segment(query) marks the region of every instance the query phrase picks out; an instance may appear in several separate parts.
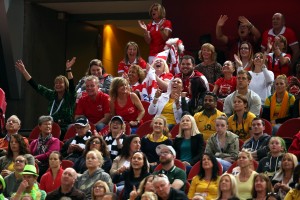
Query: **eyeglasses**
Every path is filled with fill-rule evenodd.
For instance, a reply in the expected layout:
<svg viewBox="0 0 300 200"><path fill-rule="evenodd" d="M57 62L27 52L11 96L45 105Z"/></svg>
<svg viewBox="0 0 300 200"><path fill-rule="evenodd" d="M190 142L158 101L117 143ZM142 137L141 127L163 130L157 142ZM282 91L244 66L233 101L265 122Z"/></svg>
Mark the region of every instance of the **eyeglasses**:
<svg viewBox="0 0 300 200"><path fill-rule="evenodd" d="M15 160L15 163L25 163L25 160Z"/></svg>
<svg viewBox="0 0 300 200"><path fill-rule="evenodd" d="M92 141L91 144L100 144L100 141Z"/></svg>
<svg viewBox="0 0 300 200"><path fill-rule="evenodd" d="M255 59L263 59L263 57L258 55L253 58Z"/></svg>

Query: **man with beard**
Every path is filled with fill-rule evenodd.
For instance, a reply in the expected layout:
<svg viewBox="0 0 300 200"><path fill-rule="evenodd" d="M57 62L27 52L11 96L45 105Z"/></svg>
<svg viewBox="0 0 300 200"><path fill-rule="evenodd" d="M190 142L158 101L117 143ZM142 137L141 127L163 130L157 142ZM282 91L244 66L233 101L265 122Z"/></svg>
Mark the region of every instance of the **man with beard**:
<svg viewBox="0 0 300 200"><path fill-rule="evenodd" d="M189 93L189 90L190 78L195 77L197 76L202 78L206 86L208 91L209 91L209 88L208 81L204 75L198 71L194 70L195 65L195 61L193 57L188 55L184 55L186 56L183 56L180 62L180 73L177 74L173 77L175 78L179 78L181 79L183 84L183 88L182 92L186 92L188 97L190 98L192 94Z"/></svg>
<svg viewBox="0 0 300 200"><path fill-rule="evenodd" d="M204 110L195 114L194 116L197 126L199 130L203 135L203 137L205 141L210 138L211 135L216 132L215 125L215 119L221 116L226 116L225 113L222 112L216 109L217 105L217 97L214 93L208 92L207 92L204 98Z"/></svg>
<svg viewBox="0 0 300 200"><path fill-rule="evenodd" d="M250 150L252 153L252 155L255 160L259 160L267 156L268 152L270 151L269 148L268 144L271 137L271 136L266 133L264 133L265 127L265 121L260 118L254 118L252 121L252 130L253 136L250 138L244 143L243 148L246 149Z"/></svg>
<svg viewBox="0 0 300 200"><path fill-rule="evenodd" d="M85 194L81 191L75 188L74 185L77 175L76 171L72 168L66 168L63 173L61 179L61 185L58 189L51 192L47 195L46 200L58 199L63 200L61 199L70 200L85 200Z"/></svg>
<svg viewBox="0 0 300 200"><path fill-rule="evenodd" d="M161 165L162 165L162 169L153 173L154 174L165 174L168 178L172 188L184 191L186 179L186 172L179 168L174 165L174 161L176 157L176 153L173 147L167 145L161 144L156 147L156 152L159 156L159 160Z"/></svg>

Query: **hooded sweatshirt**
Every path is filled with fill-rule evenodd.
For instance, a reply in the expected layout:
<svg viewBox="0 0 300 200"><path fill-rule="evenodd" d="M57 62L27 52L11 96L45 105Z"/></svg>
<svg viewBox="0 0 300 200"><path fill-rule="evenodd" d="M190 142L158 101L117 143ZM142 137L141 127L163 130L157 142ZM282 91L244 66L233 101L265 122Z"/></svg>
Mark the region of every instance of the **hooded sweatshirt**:
<svg viewBox="0 0 300 200"><path fill-rule="evenodd" d="M252 152L257 151L257 156L259 161L260 160L265 157L266 157L269 151L270 151L268 145L269 141L271 137L271 136L266 133L263 134L263 135L258 138L258 140L255 140L253 137L249 139L249 140L244 143L243 148L246 149L250 150Z"/></svg>

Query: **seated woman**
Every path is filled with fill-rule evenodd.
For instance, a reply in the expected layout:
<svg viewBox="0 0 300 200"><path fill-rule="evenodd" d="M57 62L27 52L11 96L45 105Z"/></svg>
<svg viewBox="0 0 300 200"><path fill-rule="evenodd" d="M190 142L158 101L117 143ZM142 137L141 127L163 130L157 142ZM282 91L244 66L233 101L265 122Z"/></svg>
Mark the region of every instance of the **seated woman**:
<svg viewBox="0 0 300 200"><path fill-rule="evenodd" d="M72 123L74 114L74 107L76 99L75 91L75 87L71 67L75 62L76 58L74 56L71 61L67 60L66 65L66 69L67 77L60 75L55 78L54 83L54 90L47 88L42 85L36 83L31 76L27 71L24 64L23 64L22 60L18 60L15 65L17 68L23 75L25 79L31 86L34 89L43 96L48 99L49 103L48 104L48 109L49 115L53 117L53 121L59 124L61 129L61 134L60 138L63 139L64 135L67 130L68 125Z"/></svg>
<svg viewBox="0 0 300 200"><path fill-rule="evenodd" d="M266 174L261 173L261 174L256 174L253 181L251 195L252 193L252 199L266 199L267 195L273 190L271 182L269 178Z"/></svg>
<svg viewBox="0 0 300 200"><path fill-rule="evenodd" d="M102 163L101 168L107 173L109 173L110 167L111 169L112 162L110 158L110 155L106 144L102 136L96 135L98 136L93 136L88 140L87 141L85 145L85 149L83 152L82 156L78 158L74 164L74 167L73 167L76 171L78 173L85 173L83 172L87 169L86 166L86 154L90 151L94 149L98 150L102 155L103 161L103 165Z"/></svg>
<svg viewBox="0 0 300 200"><path fill-rule="evenodd" d="M140 200L143 194L147 192L154 192L155 194L155 190L153 185L152 182L155 176L156 175L149 175L146 177L140 182L138 190L135 187L131 193L130 191L130 196L129 200Z"/></svg>
<svg viewBox="0 0 300 200"><path fill-rule="evenodd" d="M246 97L238 94L234 98L234 105L233 103L234 114L229 117L228 120L228 130L233 132L234 133L240 137L238 138L244 141L251 137L251 133L252 121L256 116L252 112L248 112L247 110L248 106L248 101Z"/></svg>
<svg viewBox="0 0 300 200"><path fill-rule="evenodd" d="M252 67L253 61L253 48L250 42L246 41L242 41L244 42L241 42L238 52L238 55L234 54L235 63L238 69L238 71L241 70L245 70L250 71Z"/></svg>
<svg viewBox="0 0 300 200"><path fill-rule="evenodd" d="M109 193L110 191L108 186L107 183L101 180L99 180L95 182L92 188L92 196L91 194L92 200L102 200L105 194L105 193Z"/></svg>
<svg viewBox="0 0 300 200"><path fill-rule="evenodd" d="M288 192L284 199L285 200L296 200L300 199L300 165L297 165L297 166L294 171L293 176L293 181L291 185L292 189Z"/></svg>
<svg viewBox="0 0 300 200"><path fill-rule="evenodd" d="M254 55L253 67L252 65L251 71L249 71L252 77L251 81L248 88L257 93L261 99L263 105L264 103L266 98L271 95L271 89L274 79L274 74L272 71L268 70L266 66L265 65L266 60L264 54L261 52L259 52Z"/></svg>
<svg viewBox="0 0 300 200"><path fill-rule="evenodd" d="M50 116L41 116L38 121L38 125L41 132L38 138L38 139L33 140L30 144L30 151L31 153L34 157L37 164L38 164L40 176L44 174L47 170L49 166L48 160L50 155L52 151L60 151L60 143L59 139L52 137L52 133L51 135L52 130L53 118Z"/></svg>
<svg viewBox="0 0 300 200"><path fill-rule="evenodd" d="M75 89L77 93L77 99L79 99L82 95L86 95L82 93L84 92L85 94L86 89L85 80L87 76L93 75L99 78L99 89L103 92L107 94L109 94L109 89L113 78L112 75L106 73L103 65L100 59L94 59L90 61L89 66L87 70L86 74L87 75L80 79L80 80L78 83L78 84ZM72 65L76 62L74 60L74 62Z"/></svg>
<svg viewBox="0 0 300 200"><path fill-rule="evenodd" d="M207 79L209 83L214 84L217 79L221 77L222 72L221 71L221 66L216 60L216 53L215 48L212 44L208 43L206 43L201 46L201 50L199 52L199 58L202 62L194 68L196 69L194 70L201 72Z"/></svg>
<svg viewBox="0 0 300 200"><path fill-rule="evenodd" d="M191 77L190 80L189 89L189 93L192 96L189 102L186 102L186 99L183 94L185 93L183 91L181 97L182 108L183 112L187 112L194 116L194 114L203 110L204 108L203 106L204 102L204 98L206 94L207 90L205 83L201 77L196 77Z"/></svg>
<svg viewBox="0 0 300 200"><path fill-rule="evenodd" d="M139 47L137 43L132 41L129 41L126 45L124 55L125 55L123 60L118 64L118 76L123 76L123 74L128 74L129 69L131 65L139 65L144 71L146 68L147 63L146 62L140 55Z"/></svg>
<svg viewBox="0 0 300 200"><path fill-rule="evenodd" d="M172 141L169 137L168 127L167 122L165 117L161 116L156 116L152 121L151 125L153 129L153 132L148 134L141 139L141 151L145 153L147 157L150 164L150 165L155 166L157 165L159 161L159 157L156 152L156 147L161 144L170 145L172 146Z"/></svg>
<svg viewBox="0 0 300 200"><path fill-rule="evenodd" d="M283 35L279 35L274 38L274 42L272 44L269 39L267 46L267 50L266 50L268 62L268 69L272 71L273 72L275 77L276 77L283 74L287 76L289 76L290 75L292 71L291 66L291 55L286 53L288 48L286 39Z"/></svg>
<svg viewBox="0 0 300 200"><path fill-rule="evenodd" d="M110 191L113 191L113 184L111 178L101 167L104 161L102 155L98 150L94 149L93 149L86 154L86 165L87 169L81 176L77 177L76 181L75 182L74 187L80 190L85 193L87 199L91 199L93 185L96 181L101 180L107 183Z"/></svg>
<svg viewBox="0 0 300 200"><path fill-rule="evenodd" d="M253 156L252 158L251 152L244 149L239 153L237 163L240 168L240 173L236 176L238 193L241 200L242 199L249 199L252 197L251 190L252 189L251 187L253 183L254 178L257 173L252 168Z"/></svg>
<svg viewBox="0 0 300 200"><path fill-rule="evenodd" d="M119 115L123 117L124 121L128 123L131 127L132 128L132 132L135 132L137 128L140 124L145 112L144 108L140 100L136 94L131 92L128 83L125 78L119 77L115 77L111 85L110 94L111 101L110 102L110 108L111 114L112 116Z"/></svg>
<svg viewBox="0 0 300 200"><path fill-rule="evenodd" d="M272 123L273 127L272 133L274 136L277 132L282 123L291 118L292 118L293 108L295 100L295 97L291 94L287 92L287 77L284 75L280 75L276 77L275 82L275 90L274 94L269 96L265 101L265 104L263 108L262 118L266 119Z"/></svg>
<svg viewBox="0 0 300 200"><path fill-rule="evenodd" d="M61 179L63 171L61 164L62 160L62 157L59 151L54 151L50 154L49 159L49 168L46 173L42 175L39 186L40 189L45 191L47 193L51 192L59 188L61 184Z"/></svg>
<svg viewBox="0 0 300 200"><path fill-rule="evenodd" d="M235 177L231 174L224 173L220 178L219 180L218 187L218 195L216 199L217 200L221 200L225 199L232 200L239 200L237 188L237 183Z"/></svg>
<svg viewBox="0 0 300 200"><path fill-rule="evenodd" d="M90 127L88 119L85 117L81 117L77 118L74 124L76 131L77 132L75 137L73 137L66 141L62 147L61 151L62 155L66 160L70 160L75 163L76 161L82 154L85 149L85 145L87 140L91 138L92 134L91 130L90 132Z"/></svg>
<svg viewBox="0 0 300 200"><path fill-rule="evenodd" d="M193 178L189 189L188 195L187 195L189 199L192 199L195 195L199 195L208 200L212 200L216 198L217 196L218 184L219 180L218 173L219 171L218 162L214 156L210 154L206 153L204 153L202 159L201 157L201 162L200 169L198 175Z"/></svg>
<svg viewBox="0 0 300 200"><path fill-rule="evenodd" d="M145 79L146 75L145 71L138 65L132 65L129 67L128 74L124 74L122 77L126 79L128 82L131 89L131 91L138 93L137 89L138 90L140 86L140 85L143 81Z"/></svg>
<svg viewBox="0 0 300 200"><path fill-rule="evenodd" d="M289 185L293 182L293 175L295 167L298 165L298 160L296 156L290 153L285 153L282 158L281 163L280 169L276 172L272 179L272 183L274 188L274 192L275 192L283 199L289 191L291 189Z"/></svg>
<svg viewBox="0 0 300 200"><path fill-rule="evenodd" d="M215 156L220 163L222 164L223 168L223 172L227 171L230 166L237 160L239 151L239 139L237 135L227 130L228 126L227 118L225 116L221 116L221 117L216 118L216 133L213 134L208 140L206 145L205 152L206 152Z"/></svg>
<svg viewBox="0 0 300 200"><path fill-rule="evenodd" d="M188 172L194 164L200 160L204 151L204 141L203 136L198 129L195 120L193 116L189 115L184 115L181 119L180 125L179 128L179 132L174 141L174 142L173 146L176 152L176 157L184 163L188 169L187 170L187 174L189 173Z"/></svg>
<svg viewBox="0 0 300 200"><path fill-rule="evenodd" d="M150 104L150 105L148 109L148 113L151 115L159 116L161 115L165 117L166 117L167 121L169 130L171 130L175 124L180 123L180 120L182 115L181 98L182 94L181 94L183 87L182 80L179 78L174 78L168 86L168 89L166 93L162 93L162 91L158 89L155 94L155 98L154 99Z"/></svg>
<svg viewBox="0 0 300 200"><path fill-rule="evenodd" d="M122 117L117 115L112 117L108 125L109 126L109 130L108 134L103 137L103 138L107 144L108 150L110 153L110 157L112 161L121 153L123 147L123 143L126 138L125 132L126 126L126 125Z"/></svg>
<svg viewBox="0 0 300 200"><path fill-rule="evenodd" d="M15 171L14 168L15 159L20 155L24 155L24 157L26 157L28 165L29 164L34 165L35 163L34 157L31 155L25 142L22 136L18 134L12 134L8 146L7 154L4 156L0 157L0 170L2 177L5 177L11 173Z"/></svg>
<svg viewBox="0 0 300 200"><path fill-rule="evenodd" d="M223 76L216 80L217 81L214 84L213 94L214 92L218 97L220 99L224 99L230 94L236 90L236 85L237 83L236 76L232 76L235 71L234 63L231 61L228 60L224 62L222 69Z"/></svg>
<svg viewBox="0 0 300 200"><path fill-rule="evenodd" d="M159 89L165 92L167 91L168 85L172 78L173 78L173 74L169 72L169 68L165 60L161 58L156 58L152 64L151 65L155 70L156 79Z"/></svg>
<svg viewBox="0 0 300 200"><path fill-rule="evenodd" d="M149 175L149 164L146 155L140 151L134 153L133 154L130 161L130 166L128 170L124 171L121 175L119 174L114 176L113 181L115 183L117 183L121 181L124 181L124 192L122 198L123 200L127 200L129 197L130 192L135 188L138 188L140 183L143 179Z"/></svg>

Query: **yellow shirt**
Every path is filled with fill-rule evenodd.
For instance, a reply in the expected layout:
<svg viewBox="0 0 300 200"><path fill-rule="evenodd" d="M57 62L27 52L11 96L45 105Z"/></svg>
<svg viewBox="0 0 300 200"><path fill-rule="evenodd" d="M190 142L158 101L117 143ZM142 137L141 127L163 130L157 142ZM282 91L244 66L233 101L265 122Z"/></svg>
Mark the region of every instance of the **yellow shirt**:
<svg viewBox="0 0 300 200"><path fill-rule="evenodd" d="M230 116L228 119L228 130L232 131L234 133L240 137L238 138L244 141L249 138L250 138L250 132L252 124L252 120L256 117L254 113L248 112L246 116L245 114L242 123L237 123L237 120L235 115Z"/></svg>
<svg viewBox="0 0 300 200"><path fill-rule="evenodd" d="M158 140L154 141L154 137L153 134L148 134L147 136L150 141L153 142L158 142L156 143L161 142L162 142L168 139L169 138L164 135L161 135L161 136Z"/></svg>
<svg viewBox="0 0 300 200"><path fill-rule="evenodd" d="M205 111L199 112L194 115L195 120L198 128L199 130L203 135L205 141L207 141L210 137L212 134L216 132L215 126L215 122L216 118L222 116L222 115L226 116L226 114L218 110L216 110L216 112L213 116L212 114L209 118L205 113Z"/></svg>
<svg viewBox="0 0 300 200"><path fill-rule="evenodd" d="M176 120L175 120L173 107L174 99L169 99L169 100L165 105L161 113L161 115L163 115L166 119L168 124L176 124Z"/></svg>
<svg viewBox="0 0 300 200"><path fill-rule="evenodd" d="M211 182L204 180L205 179L200 180L198 175L192 179L191 185L189 189L188 196L189 200L193 198L195 193L199 193L202 195L200 196L205 196L205 200L211 200L216 199L217 195L218 187L219 176L216 181L209 181Z"/></svg>
<svg viewBox="0 0 300 200"><path fill-rule="evenodd" d="M237 176L235 177L237 181L237 187L240 200L252 199L251 191L253 183L254 177L257 173L258 172L252 171L252 173L249 178L246 182L240 182L239 177L240 176Z"/></svg>

